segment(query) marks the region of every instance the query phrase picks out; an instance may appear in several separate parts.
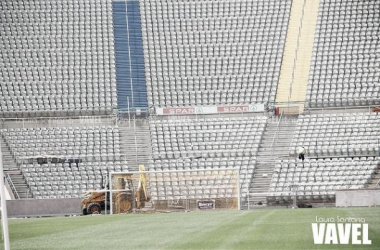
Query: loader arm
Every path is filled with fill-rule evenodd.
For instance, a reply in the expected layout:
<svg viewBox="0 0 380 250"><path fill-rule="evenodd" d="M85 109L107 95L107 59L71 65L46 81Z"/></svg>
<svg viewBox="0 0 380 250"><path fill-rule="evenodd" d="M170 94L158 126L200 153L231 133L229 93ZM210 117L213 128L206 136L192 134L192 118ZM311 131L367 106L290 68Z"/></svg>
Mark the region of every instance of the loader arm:
<svg viewBox="0 0 380 250"><path fill-rule="evenodd" d="M145 173L141 173L139 179L138 189L137 189L135 197L136 197L137 207L138 208L142 208L145 206L145 202L150 201L150 197L147 190L147 182L146 175ZM139 171L145 171L145 169L144 165L139 165Z"/></svg>

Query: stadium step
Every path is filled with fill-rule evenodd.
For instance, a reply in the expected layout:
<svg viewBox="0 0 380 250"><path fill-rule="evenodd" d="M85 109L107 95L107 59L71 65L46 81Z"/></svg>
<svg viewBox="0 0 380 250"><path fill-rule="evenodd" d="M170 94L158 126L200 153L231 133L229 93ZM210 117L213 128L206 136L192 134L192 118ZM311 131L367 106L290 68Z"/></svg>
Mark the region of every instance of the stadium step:
<svg viewBox="0 0 380 250"><path fill-rule="evenodd" d="M249 208L261 207L266 205L266 193L268 192L275 163L278 158L289 156L289 149L293 135L294 129L295 127L293 123L285 122L272 121L269 122L263 135L263 139L258 151L257 158L257 164L255 168L253 177L250 185L248 199L243 206Z"/></svg>
<svg viewBox="0 0 380 250"><path fill-rule="evenodd" d="M380 189L380 166L378 166L378 168L374 173L372 176L372 178L368 181L367 188L376 188Z"/></svg>
<svg viewBox="0 0 380 250"><path fill-rule="evenodd" d="M306 98L306 92L312 55L313 45L318 13L319 0L303 1L305 0L293 0L292 4L284 50L281 70L276 97L276 103L295 102L304 102ZM299 104L297 109L293 110L296 111L303 110L303 104Z"/></svg>
<svg viewBox="0 0 380 250"><path fill-rule="evenodd" d="M9 174L9 176L18 194L20 199L27 198L29 198L30 194L30 191L27 185L23 175L12 154L9 147L7 142L6 141L2 136L1 138L1 148L3 156L3 164L4 174Z"/></svg>
<svg viewBox="0 0 380 250"><path fill-rule="evenodd" d="M120 142L122 152L126 155L126 158L128 162L128 166L130 171L138 171L138 166L142 164L146 167L151 156L151 143L149 125L147 120L140 120L136 121L136 125L127 123L119 125L120 137L121 141Z"/></svg>
<svg viewBox="0 0 380 250"><path fill-rule="evenodd" d="M10 177L20 199L32 198L30 191L27 185L24 177L21 172L22 171L5 171L5 174L9 174Z"/></svg>

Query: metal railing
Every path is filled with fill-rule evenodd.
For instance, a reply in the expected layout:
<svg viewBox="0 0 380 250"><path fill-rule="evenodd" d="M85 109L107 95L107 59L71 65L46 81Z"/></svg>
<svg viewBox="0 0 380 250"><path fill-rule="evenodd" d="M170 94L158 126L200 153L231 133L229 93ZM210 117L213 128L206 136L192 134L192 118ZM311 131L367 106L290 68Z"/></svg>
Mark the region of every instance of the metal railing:
<svg viewBox="0 0 380 250"><path fill-rule="evenodd" d="M34 163L43 164L52 163L59 164L63 164L61 165L67 164L75 166L76 164L80 164L79 165L83 162L109 162L107 161L116 162L122 162L128 159L128 156L120 155L104 155L90 156L84 155L86 156L70 157L57 157L45 156L43 155L39 157L33 157L27 158L27 157L19 159L16 160L17 164L17 165L30 164L36 164ZM59 161L52 161L53 157L59 159ZM40 163L37 159L42 157L42 161ZM65 161L61 160L64 159ZM79 161L74 161L77 160Z"/></svg>
<svg viewBox="0 0 380 250"><path fill-rule="evenodd" d="M19 195L9 175L10 174L5 174L5 176L6 182L11 190L13 195L15 199L20 199Z"/></svg>
<svg viewBox="0 0 380 250"><path fill-rule="evenodd" d="M280 129L280 126L284 111L282 111L280 115L280 117L276 127L276 131L273 137L271 145L271 152L273 156L273 151L274 145L277 140L278 133Z"/></svg>
<svg viewBox="0 0 380 250"><path fill-rule="evenodd" d="M99 125L97 126L110 125L114 124L118 117L115 115L102 115L104 116L97 115L92 116L66 116L46 117L42 117L8 118L0 118L0 128L6 129L13 128L36 128L47 127L45 128L54 127L69 127L73 126L77 127L81 127Z"/></svg>
<svg viewBox="0 0 380 250"><path fill-rule="evenodd" d="M295 76L295 72L297 64L298 54L300 41L301 33L303 25L303 22L305 10L306 0L304 0L302 8L302 12L301 17L299 21L299 24L297 38L297 43L295 51L295 56L293 61L293 65L291 79L289 85L288 101L290 102L292 94L293 89L293 85Z"/></svg>
<svg viewBox="0 0 380 250"><path fill-rule="evenodd" d="M140 115L136 114L136 110L122 109L114 109L112 114L107 114L101 115L97 114L89 115L66 115L44 116L22 117L21 118L15 117L0 117L0 128L14 128L15 124L19 125L16 127L51 127L74 126L81 126L110 123L111 124L117 123L118 120L129 120L129 115L134 114L138 118L147 118L152 115L155 116L155 106L152 105L146 109L142 110ZM277 106L286 105L289 107L294 107L297 105L304 105L303 114L311 114L311 112L316 111L326 112L330 110L343 110L362 109L366 109L371 113L373 108L380 109L380 104L359 105L344 106L324 107L310 107L310 101L289 101L287 102L265 102L265 108L263 114L267 116L270 109L270 111ZM223 113L224 114L192 115L184 115L180 116L176 115L172 115L169 117L183 117L183 118L199 116L201 117L206 116L212 116L212 115L220 117L227 115ZM230 113L230 115L243 115L251 112L237 112L235 113ZM377 101L380 103L380 99L369 99L372 101ZM363 99L351 99L355 101L359 101ZM194 104L190 105L184 105L182 106L194 106ZM11 127L8 122L13 122ZM180 104L175 106L181 106Z"/></svg>
<svg viewBox="0 0 380 250"><path fill-rule="evenodd" d="M374 112L371 110L376 109L380 109L380 105L376 104L370 104L368 105L360 105L344 106L324 107L314 107L312 108L305 105L304 112L305 113L311 114L311 112L316 111L320 111L323 113L327 111L332 110L336 111L337 109L340 110L344 110L344 111L356 109L364 109L368 110L369 113ZM380 102L380 99L371 99L372 101L376 101ZM311 102L309 101L304 103L307 104ZM351 99L354 100L362 100L360 99Z"/></svg>

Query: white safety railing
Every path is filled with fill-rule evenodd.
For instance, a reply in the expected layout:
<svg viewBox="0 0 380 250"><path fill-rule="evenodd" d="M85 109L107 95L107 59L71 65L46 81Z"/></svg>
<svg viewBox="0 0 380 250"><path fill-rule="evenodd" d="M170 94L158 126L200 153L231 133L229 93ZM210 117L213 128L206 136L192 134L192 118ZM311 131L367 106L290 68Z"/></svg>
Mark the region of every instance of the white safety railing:
<svg viewBox="0 0 380 250"><path fill-rule="evenodd" d="M298 29L297 39L297 43L295 51L295 56L293 61L293 65L291 79L289 85L288 102L292 101L291 100L293 86L295 75L295 70L296 70L299 47L300 40L303 23L304 15L305 10L306 0L304 0L303 6L302 9L302 13Z"/></svg>
<svg viewBox="0 0 380 250"><path fill-rule="evenodd" d="M325 107L314 107L312 108L308 107L305 105L304 113L311 114L313 111L313 113L318 112L323 114L324 113L329 113L327 112L332 111L336 112L337 110L346 111L351 111L357 109L364 110L362 111L366 110L370 113L371 113L378 109L379 110L380 110L380 105L374 104L372 105L361 105L345 106ZM371 99L374 101L378 101L380 104L380 99ZM380 112L380 111L377 111L375 112ZM355 99L358 100L360 99Z"/></svg>
<svg viewBox="0 0 380 250"><path fill-rule="evenodd" d="M6 174L5 176L5 180L6 180L9 187L10 188L15 199L19 199L20 197L9 175L10 174Z"/></svg>
<svg viewBox="0 0 380 250"><path fill-rule="evenodd" d="M280 129L280 126L281 122L284 112L283 110L280 115L280 117L276 127L276 130L272 140L271 147L271 152L273 156L273 150L274 146L277 141L277 137Z"/></svg>

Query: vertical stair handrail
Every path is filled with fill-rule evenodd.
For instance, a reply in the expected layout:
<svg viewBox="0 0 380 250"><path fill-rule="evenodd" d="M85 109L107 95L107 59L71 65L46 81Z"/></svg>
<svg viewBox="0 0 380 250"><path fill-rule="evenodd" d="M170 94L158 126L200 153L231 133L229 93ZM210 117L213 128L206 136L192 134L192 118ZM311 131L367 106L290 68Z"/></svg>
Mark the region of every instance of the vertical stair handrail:
<svg viewBox="0 0 380 250"><path fill-rule="evenodd" d="M300 23L298 29L297 41L297 45L295 51L295 56L293 62L292 74L290 83L289 84L288 102L290 102L290 101L292 94L292 87L294 80L295 71L296 67L296 64L298 56L299 45L301 33L304 16L304 12L306 3L306 0L304 0L303 6L302 9L302 14L300 19Z"/></svg>
<svg viewBox="0 0 380 250"><path fill-rule="evenodd" d="M5 177L6 181L9 186L9 187L11 190L15 199L19 199L20 198L18 193L8 173L7 175L6 173Z"/></svg>
<svg viewBox="0 0 380 250"><path fill-rule="evenodd" d="M273 156L273 148L275 141L276 141L278 132L283 115L284 111L283 109L282 112L281 112L279 120L277 124L275 133L272 140L271 149L271 153Z"/></svg>
<svg viewBox="0 0 380 250"><path fill-rule="evenodd" d="M131 56L130 39L129 21L128 18L128 7L127 0L125 0L125 7L126 19L127 33L128 51L129 64L130 78L130 82L132 102L132 108L135 109L134 96L134 92L132 74L133 74L132 67Z"/></svg>
<svg viewBox="0 0 380 250"><path fill-rule="evenodd" d="M318 149L318 138L316 138L315 150L317 158L319 158Z"/></svg>
<svg viewBox="0 0 380 250"><path fill-rule="evenodd" d="M247 195L246 201L247 203L247 210L250 210L250 201L249 192L251 180L247 186L247 191L246 189ZM243 185L249 182L247 182L248 176L248 169L246 169L245 177L244 180L245 178L245 183L242 183L241 186L241 190L243 193Z"/></svg>

